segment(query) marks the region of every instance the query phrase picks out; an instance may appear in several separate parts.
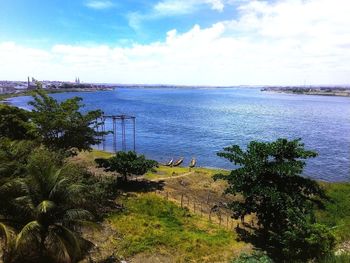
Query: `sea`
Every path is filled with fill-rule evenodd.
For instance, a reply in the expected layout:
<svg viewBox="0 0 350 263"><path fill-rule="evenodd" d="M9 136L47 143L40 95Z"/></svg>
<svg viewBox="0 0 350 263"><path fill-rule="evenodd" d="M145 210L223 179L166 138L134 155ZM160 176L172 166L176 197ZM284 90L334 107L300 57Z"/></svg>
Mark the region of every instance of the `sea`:
<svg viewBox="0 0 350 263"><path fill-rule="evenodd" d="M198 88L175 88L159 87L135 88L125 87L107 91L85 92L74 92L50 94L59 101L75 96L81 97L85 106L84 111L100 109L107 115L128 115L136 117L135 136L136 151L160 162L165 163L169 160L184 157L184 166L188 165L192 158L196 158L198 166L231 169L237 168L233 164L217 155L225 146L238 145L244 149L250 141L257 141L270 142L279 138L296 139L300 138L307 149L317 151L318 157L307 160L303 176L333 182L350 181L350 98L346 97L319 96L287 94L260 91L260 88ZM112 134L107 135L103 144L93 146L97 149L111 151L122 149L121 122L117 122L117 140L114 146ZM126 121L126 150L133 150L134 145L133 136L133 121ZM10 98L8 102L19 107L29 109L28 103L32 97L25 96ZM112 120L106 120L106 130L112 130Z"/></svg>

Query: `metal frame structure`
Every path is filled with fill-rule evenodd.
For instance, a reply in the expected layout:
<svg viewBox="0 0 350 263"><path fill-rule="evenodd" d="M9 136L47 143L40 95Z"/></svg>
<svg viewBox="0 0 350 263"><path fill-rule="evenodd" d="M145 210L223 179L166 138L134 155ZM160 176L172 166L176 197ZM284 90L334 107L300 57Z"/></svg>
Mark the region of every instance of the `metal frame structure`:
<svg viewBox="0 0 350 263"><path fill-rule="evenodd" d="M133 150L136 151L136 118L135 116L125 115L105 115L99 120L101 120L102 132L105 132L105 123L107 119L108 119L112 120L113 138L113 148L114 152L117 152L117 122L120 121L121 123L121 129L122 143L121 147L122 151L126 151L126 123L128 120L132 120L133 128ZM104 135L102 139L103 143L103 147L105 150L105 140Z"/></svg>

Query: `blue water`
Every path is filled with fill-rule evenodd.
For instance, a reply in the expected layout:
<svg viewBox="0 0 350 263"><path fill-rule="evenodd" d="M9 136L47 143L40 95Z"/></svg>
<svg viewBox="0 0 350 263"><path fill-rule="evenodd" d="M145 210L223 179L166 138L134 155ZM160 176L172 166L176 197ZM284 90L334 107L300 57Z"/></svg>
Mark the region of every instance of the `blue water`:
<svg viewBox="0 0 350 263"><path fill-rule="evenodd" d="M305 144L306 148L317 151L319 156L307 162L305 176L328 181L350 181L350 98L269 93L262 92L258 89L228 88L207 89L201 88L123 88L112 91L64 93L51 95L60 100L75 96L82 97L87 110L101 109L107 114L127 114L136 116L136 144L137 152L144 154L148 157L163 162L171 158L185 157L184 165L187 165L192 157L196 157L199 166L229 168L234 167L231 163L215 155L226 145L237 144L243 147L252 140L271 141L281 137L292 139L301 138ZM9 100L15 105L26 108L30 97L17 97ZM127 143L128 149L132 149L132 127L131 123L127 127ZM113 151L112 136L108 136L105 146L106 150ZM111 123L107 123L107 127L111 128ZM119 140L116 147L121 145Z"/></svg>

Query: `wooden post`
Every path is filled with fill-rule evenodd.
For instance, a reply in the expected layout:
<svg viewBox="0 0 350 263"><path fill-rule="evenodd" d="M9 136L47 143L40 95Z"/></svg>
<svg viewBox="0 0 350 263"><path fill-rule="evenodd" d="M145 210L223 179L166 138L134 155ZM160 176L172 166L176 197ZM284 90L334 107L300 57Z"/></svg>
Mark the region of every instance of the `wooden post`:
<svg viewBox="0 0 350 263"><path fill-rule="evenodd" d="M193 206L194 212L195 214L196 209L196 205L194 200Z"/></svg>
<svg viewBox="0 0 350 263"><path fill-rule="evenodd" d="M210 209L209 216L209 220L211 223L211 215L212 211Z"/></svg>
<svg viewBox="0 0 350 263"><path fill-rule="evenodd" d="M169 196L168 190L166 193L166 200L168 200Z"/></svg>
<svg viewBox="0 0 350 263"><path fill-rule="evenodd" d="M189 206L190 200L189 196L188 198L187 207L190 208Z"/></svg>
<svg viewBox="0 0 350 263"><path fill-rule="evenodd" d="M222 218L220 213L219 218L219 226L221 226L221 224Z"/></svg>
<svg viewBox="0 0 350 263"><path fill-rule="evenodd" d="M181 194L181 208L183 208L183 194Z"/></svg>
<svg viewBox="0 0 350 263"><path fill-rule="evenodd" d="M226 224L227 222L226 227L229 228L229 216L227 214L226 218L227 216Z"/></svg>
<svg viewBox="0 0 350 263"><path fill-rule="evenodd" d="M202 203L202 201L200 204L200 212L202 218L203 215Z"/></svg>

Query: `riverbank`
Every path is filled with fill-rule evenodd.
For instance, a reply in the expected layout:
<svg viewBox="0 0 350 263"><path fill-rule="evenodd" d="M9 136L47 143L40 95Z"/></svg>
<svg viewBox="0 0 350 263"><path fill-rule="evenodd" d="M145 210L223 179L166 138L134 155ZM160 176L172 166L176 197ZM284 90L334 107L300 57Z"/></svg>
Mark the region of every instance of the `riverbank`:
<svg viewBox="0 0 350 263"><path fill-rule="evenodd" d="M304 87L295 86L291 87L269 87L263 88L260 90L264 92L283 93L301 95L309 95L328 96L350 97L350 88L346 87L343 88L339 87Z"/></svg>
<svg viewBox="0 0 350 263"><path fill-rule="evenodd" d="M115 89L110 87L109 87L106 87L102 88L72 88L52 89L45 89L46 92L50 94L62 93L75 92L87 92L106 91L110 91ZM6 100L14 97L27 96L28 96L32 95L33 91L34 90L25 90L23 91L22 91L14 93L4 93L0 94L0 104L3 103L7 103Z"/></svg>
<svg viewBox="0 0 350 263"><path fill-rule="evenodd" d="M148 172L145 176L131 179L119 201L127 207L128 211L110 215L103 223L103 230L88 234L90 238L98 243L99 251L93 252L92 257L96 258L110 254L117 250L118 259L125 259L131 262L153 262L158 259L162 262L171 262L174 257L180 260L185 258L192 262L215 262L219 259L224 263L244 252L251 252L253 248L251 244L237 241L234 229L241 222L230 218L230 211L218 206L219 212L211 214L211 208L218 204L227 203L238 197L223 195L226 183L222 181L214 181L211 176L222 171L198 167L190 169L186 167L169 167L160 165L155 171ZM338 253L350 253L350 183L333 183L319 182L331 199L325 203L325 209L316 211L316 220L328 226L336 237ZM95 167L94 158L108 158L114 154L96 150L91 152L84 152L73 158L73 160L86 166L97 176L115 176ZM249 222L256 219L248 216L244 221ZM194 254L192 250L199 246L198 250ZM196 246L192 247L195 239ZM104 235L111 237L105 239ZM174 221L180 223L174 225Z"/></svg>

